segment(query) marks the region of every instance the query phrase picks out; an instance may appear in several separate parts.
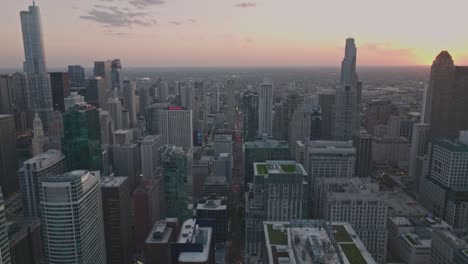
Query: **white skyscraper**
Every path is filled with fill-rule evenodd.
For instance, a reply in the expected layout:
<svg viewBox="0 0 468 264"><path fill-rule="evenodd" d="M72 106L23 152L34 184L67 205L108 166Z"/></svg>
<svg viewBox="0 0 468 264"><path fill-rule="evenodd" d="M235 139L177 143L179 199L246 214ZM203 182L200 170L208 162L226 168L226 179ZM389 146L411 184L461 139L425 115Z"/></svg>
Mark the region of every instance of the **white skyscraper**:
<svg viewBox="0 0 468 264"><path fill-rule="evenodd" d="M71 263L101 264L106 262L106 255L104 229L100 182L100 177L99 172L93 172L81 170L67 173L62 175L44 176L39 181L39 189L41 208L41 213L43 237L46 258L48 264Z"/></svg>
<svg viewBox="0 0 468 264"><path fill-rule="evenodd" d="M187 149L191 149L193 146L193 137L192 110L185 110L179 107L170 107L165 110L159 110L159 131L161 134L161 138L162 144L170 144Z"/></svg>
<svg viewBox="0 0 468 264"><path fill-rule="evenodd" d="M115 131L123 128L122 121L122 105L120 101L116 96L112 96L110 99L109 97L107 102L108 108L108 110L112 121L113 127Z"/></svg>
<svg viewBox="0 0 468 264"><path fill-rule="evenodd" d="M159 165L159 155L158 150L161 145L161 137L158 135L148 135L142 139L140 147L141 147L141 159L142 175L143 179L152 179L156 175Z"/></svg>
<svg viewBox="0 0 468 264"><path fill-rule="evenodd" d="M137 121L137 109L136 86L136 82L134 81L124 81L123 84L123 108L129 112L129 127L132 128L136 127Z"/></svg>
<svg viewBox="0 0 468 264"><path fill-rule="evenodd" d="M33 111L39 114L40 118L45 122L49 120L48 116L53 110L52 96L49 77L47 71L43 37L41 18L39 7L34 5L29 7L29 11L21 11L20 14L24 48L25 58L23 70L28 74L28 80L30 92L31 104ZM44 123L44 129L47 133L48 130L48 124Z"/></svg>
<svg viewBox="0 0 468 264"><path fill-rule="evenodd" d="M361 83L358 80L356 72L356 63L357 51L353 38L346 39L345 57L342 62L341 77L340 87L336 91L334 131L334 140L351 140L354 132L358 130L360 126L360 122L359 118L360 112Z"/></svg>
<svg viewBox="0 0 468 264"><path fill-rule="evenodd" d="M272 136L273 105L273 85L271 81L264 81L258 89L259 99L259 123L258 130L259 135L265 134L269 136Z"/></svg>

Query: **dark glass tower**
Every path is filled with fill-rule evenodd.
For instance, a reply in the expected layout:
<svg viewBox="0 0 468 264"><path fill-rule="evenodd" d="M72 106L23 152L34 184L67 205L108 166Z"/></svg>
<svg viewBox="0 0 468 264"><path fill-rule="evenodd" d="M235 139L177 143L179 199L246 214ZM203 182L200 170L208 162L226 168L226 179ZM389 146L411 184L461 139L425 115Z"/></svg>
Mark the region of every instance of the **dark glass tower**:
<svg viewBox="0 0 468 264"><path fill-rule="evenodd" d="M258 101L259 103L258 93L251 91L247 91L243 96L242 102L243 112L243 119L244 137L244 141L254 140L257 135L258 129Z"/></svg>

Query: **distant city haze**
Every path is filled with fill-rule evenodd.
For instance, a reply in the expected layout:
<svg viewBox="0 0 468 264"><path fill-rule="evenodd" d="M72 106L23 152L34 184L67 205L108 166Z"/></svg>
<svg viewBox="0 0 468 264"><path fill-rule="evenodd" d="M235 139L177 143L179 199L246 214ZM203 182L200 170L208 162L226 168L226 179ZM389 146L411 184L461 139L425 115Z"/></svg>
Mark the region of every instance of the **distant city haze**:
<svg viewBox="0 0 468 264"><path fill-rule="evenodd" d="M457 65L468 64L468 28L464 26L466 22L467 1L406 0L380 1L363 0L355 1L330 0L326 1L296 0L292 1L265 0L55 0L37 0L36 4L41 8L47 64L49 68L73 64L91 65L93 61L119 57L127 66L186 67L240 66L339 66L343 55L343 39L354 36L358 50L358 65L400 66L407 65L429 65L440 50L448 50ZM24 59L19 12L33 2L24 0L3 0L0 12L0 33L2 37L0 52L0 68L21 68Z"/></svg>

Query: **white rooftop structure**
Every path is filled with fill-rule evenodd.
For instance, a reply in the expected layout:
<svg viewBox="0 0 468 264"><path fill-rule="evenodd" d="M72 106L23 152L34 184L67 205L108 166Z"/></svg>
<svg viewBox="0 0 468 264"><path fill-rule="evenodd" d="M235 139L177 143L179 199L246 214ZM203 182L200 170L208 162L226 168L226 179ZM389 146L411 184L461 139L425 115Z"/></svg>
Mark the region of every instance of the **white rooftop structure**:
<svg viewBox="0 0 468 264"><path fill-rule="evenodd" d="M179 256L178 261L184 263L195 263L199 262L203 263L207 261L209 257L212 240L212 231L213 231L211 227L199 227L196 223L196 219L187 219L183 224L181 228L178 240L178 243L199 243L203 244L203 252L182 252Z"/></svg>

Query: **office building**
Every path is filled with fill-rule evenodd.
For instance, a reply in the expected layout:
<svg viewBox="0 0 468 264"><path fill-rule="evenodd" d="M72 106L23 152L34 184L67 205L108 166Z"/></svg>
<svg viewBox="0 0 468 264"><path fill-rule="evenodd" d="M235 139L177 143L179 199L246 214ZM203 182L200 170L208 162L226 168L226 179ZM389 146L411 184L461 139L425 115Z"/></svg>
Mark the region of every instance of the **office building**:
<svg viewBox="0 0 468 264"><path fill-rule="evenodd" d="M7 222L11 262L13 264L36 264L45 263L45 259L42 242L41 231L41 223L39 218L24 218L20 216L10 217Z"/></svg>
<svg viewBox="0 0 468 264"><path fill-rule="evenodd" d="M245 244L246 252L248 256L260 254L262 240L264 236L263 231L263 221L287 221L293 219L301 219L305 218L309 215L308 208L308 191L307 174L302 165L294 161L267 161L264 163L254 163L254 180L253 189L246 193Z"/></svg>
<svg viewBox="0 0 468 264"><path fill-rule="evenodd" d="M334 107L335 103L336 95L331 93L322 93L324 94L319 94L319 103L322 115L321 132L321 139L324 140L331 140L333 137L334 115Z"/></svg>
<svg viewBox="0 0 468 264"><path fill-rule="evenodd" d="M88 104L92 105L97 108L101 108L107 110L107 97L106 84L104 79L103 78L98 76L99 77L91 77L87 79L86 84L87 82L86 95L85 99Z"/></svg>
<svg viewBox="0 0 468 264"><path fill-rule="evenodd" d="M213 175L226 177L229 182L233 181L232 180L232 169L233 171L232 155L228 153L220 153L213 161Z"/></svg>
<svg viewBox="0 0 468 264"><path fill-rule="evenodd" d="M259 100L258 93L253 91L248 91L243 94L242 101L243 124L244 132L243 130L244 141L250 141L255 139L257 135L259 120L258 122L259 106Z"/></svg>
<svg viewBox="0 0 468 264"><path fill-rule="evenodd" d="M16 192L19 188L18 180L16 176L17 165L16 154L16 134L15 130L14 117L11 115L0 115L0 176L0 186L2 187L3 195L7 197Z"/></svg>
<svg viewBox="0 0 468 264"><path fill-rule="evenodd" d="M211 93L211 113L219 113L220 109L220 97L219 93L220 85L218 84L216 84L212 86Z"/></svg>
<svg viewBox="0 0 468 264"><path fill-rule="evenodd" d="M112 147L113 166L114 174L118 176L128 177L128 180L131 186L137 186L141 179L141 166L140 149L138 144L124 144L120 145L115 143Z"/></svg>
<svg viewBox="0 0 468 264"><path fill-rule="evenodd" d="M92 106L88 105L75 105L74 107L64 113L63 115L64 137L62 143L62 150L66 157L68 170L86 169L95 170L101 170L102 165L101 150L100 120L98 110Z"/></svg>
<svg viewBox="0 0 468 264"><path fill-rule="evenodd" d="M70 87L83 87L85 84L85 75L84 68L80 65L69 65L68 68L68 73L69 77Z"/></svg>
<svg viewBox="0 0 468 264"><path fill-rule="evenodd" d="M142 139L140 144L141 152L141 161L142 175L143 179L151 179L155 177L157 173L159 166L159 154L158 150L161 145L161 137L158 135L147 135Z"/></svg>
<svg viewBox="0 0 468 264"><path fill-rule="evenodd" d="M138 109L137 105L136 86L136 82L134 81L124 81L123 84L123 108L126 109L129 113L129 127L132 128L136 127L137 121L137 113Z"/></svg>
<svg viewBox="0 0 468 264"><path fill-rule="evenodd" d="M129 129L119 129L114 132L114 141L116 145L126 145L130 144L134 142L134 135L133 130Z"/></svg>
<svg viewBox="0 0 468 264"><path fill-rule="evenodd" d="M147 180L143 180L140 184L134 191L132 195L132 204L134 228L134 238L135 248L137 252L143 251L145 247L145 240L152 226L155 221L162 218L165 213L164 187L163 178L161 177L156 177L155 179Z"/></svg>
<svg viewBox="0 0 468 264"><path fill-rule="evenodd" d="M159 110L158 117L159 130L161 138L163 144L172 144L176 146L185 148L190 150L193 146L193 139L192 135L193 131L192 116L192 110L186 110L180 107L170 107L164 110Z"/></svg>
<svg viewBox="0 0 468 264"><path fill-rule="evenodd" d="M38 183L42 177L50 175L59 175L65 172L65 156L58 150L51 149L24 162L22 168L18 169L18 174L23 201L24 213L25 217L40 217L39 188Z"/></svg>
<svg viewBox="0 0 468 264"><path fill-rule="evenodd" d="M425 105L426 112L424 118L424 123L429 123L429 133L431 139L442 137L457 137L459 131L467 129L468 123L468 117L466 114L468 111L468 106L466 102L468 95L468 68L467 66L456 66L450 54L446 51L442 51L436 58L432 64L429 83L429 87L427 93Z"/></svg>
<svg viewBox="0 0 468 264"><path fill-rule="evenodd" d="M159 78L156 84L157 92L157 97L159 102L164 102L168 100L169 98L169 88L167 82Z"/></svg>
<svg viewBox="0 0 468 264"><path fill-rule="evenodd" d="M204 184L203 195L206 197L212 196L223 197L227 199L228 199L230 191L228 179L224 176L206 176Z"/></svg>
<svg viewBox="0 0 468 264"><path fill-rule="evenodd" d="M32 129L32 122L34 115L31 106L31 101L30 96L29 85L28 80L26 75L21 73L15 73L8 77L7 78L6 83L10 89L11 102L12 106L12 110L15 117L15 124L17 132L24 132L28 131ZM4 79L0 76L0 85L5 85L2 82Z"/></svg>
<svg viewBox="0 0 468 264"><path fill-rule="evenodd" d="M427 153L428 149L428 141L429 139L428 134L429 128L429 124L422 123L414 124L412 132L412 139L410 148L409 161L409 176L415 178L418 187L422 176L419 172L423 169L417 164L418 157L422 157Z"/></svg>
<svg viewBox="0 0 468 264"><path fill-rule="evenodd" d="M131 187L127 177L106 177L101 180L102 203L105 239L107 262L109 264L126 264L132 262L133 247L131 221L131 199L130 197Z"/></svg>
<svg viewBox="0 0 468 264"><path fill-rule="evenodd" d="M113 59L111 63L111 69L110 73L111 77L111 90L116 90L120 92L122 91L122 75L121 71L122 69L122 65L120 59Z"/></svg>
<svg viewBox="0 0 468 264"><path fill-rule="evenodd" d="M12 114L13 110L12 108L13 104L12 95L13 92L11 86L11 80L10 76L6 75L0 75L0 114Z"/></svg>
<svg viewBox="0 0 468 264"><path fill-rule="evenodd" d="M369 134L374 135L374 128L378 125L386 125L388 122L390 117L396 110L394 105L388 100L373 100L368 103L364 116L365 116L365 127Z"/></svg>
<svg viewBox="0 0 468 264"><path fill-rule="evenodd" d="M33 156L39 155L45 151L50 141L49 138L44 135L43 127L42 122L37 113L33 121L33 136L31 144L31 152Z"/></svg>
<svg viewBox="0 0 468 264"><path fill-rule="evenodd" d="M163 102L165 103L156 103L149 105L145 108L144 117L146 124L146 130L149 134L160 135L161 133L159 129L160 110L167 110L169 107L169 103Z"/></svg>
<svg viewBox="0 0 468 264"><path fill-rule="evenodd" d="M244 142L244 161L250 161L245 163L245 183L252 183L253 181L254 170L253 165L254 162L264 162L268 160L287 160L291 157L288 143L285 141L274 140L274 139L264 137L254 141Z"/></svg>
<svg viewBox="0 0 468 264"><path fill-rule="evenodd" d="M9 240L7 226L6 213L3 193L1 188L0 191L0 263L10 264L11 263L10 249L9 244Z"/></svg>
<svg viewBox="0 0 468 264"><path fill-rule="evenodd" d="M357 132L353 135L352 143L353 141L353 146L356 150L356 158L355 173L356 177L370 177L372 174L372 136L368 134L366 130L361 130Z"/></svg>
<svg viewBox="0 0 468 264"><path fill-rule="evenodd" d="M77 92L70 92L70 95L64 98L64 102L65 112L76 104L81 104L85 103L84 96L79 95Z"/></svg>
<svg viewBox="0 0 468 264"><path fill-rule="evenodd" d="M235 128L236 116L236 98L235 94L236 86L236 81L233 79L228 79L226 83L225 89L226 93L225 92L226 104L226 115L228 123L228 127L232 129L233 128Z"/></svg>
<svg viewBox="0 0 468 264"><path fill-rule="evenodd" d="M53 109L53 103L49 77L47 72L45 52L40 11L39 7L33 3L33 6L29 6L28 11L21 11L20 14L23 39L25 58L23 71L27 74L29 90L30 94L31 106L34 113L38 113L41 119L46 123L49 119L48 115ZM44 131L48 133L48 124L44 123Z"/></svg>
<svg viewBox="0 0 468 264"><path fill-rule="evenodd" d="M62 175L51 175L45 176L39 179L39 194L41 206L41 214L44 246L47 263L53 264L58 263L84 263L97 264L106 263L106 254L104 228L99 172L94 172L82 170L66 173Z"/></svg>
<svg viewBox="0 0 468 264"><path fill-rule="evenodd" d="M467 170L468 166L468 143L466 131L461 131L459 139L452 140L450 139L441 139L433 140L429 158L428 172L421 179L418 199L420 203L430 211L434 216L439 217L455 228L461 228L465 226L468 220L467 208L468 196L466 189L468 186Z"/></svg>
<svg viewBox="0 0 468 264"><path fill-rule="evenodd" d="M351 140L354 132L360 128L360 118L361 84L358 80L356 72L356 64L357 50L354 41L355 40L351 38L346 39L345 56L342 62L340 87L336 91L335 105L334 112L335 116L334 125L334 140Z"/></svg>
<svg viewBox="0 0 468 264"><path fill-rule="evenodd" d="M435 230L433 233L431 247L430 264L448 263L461 264L466 262L468 259L467 253L468 251L468 243L466 242L468 238L464 232L458 232L455 230Z"/></svg>
<svg viewBox="0 0 468 264"><path fill-rule="evenodd" d="M214 137L213 147L214 149L214 156L217 157L222 153L227 153L232 156L233 150L232 152L233 146L232 148L233 143L231 135L221 134L216 134Z"/></svg>
<svg viewBox="0 0 468 264"><path fill-rule="evenodd" d="M259 116L258 134L263 135L272 136L273 122L273 84L268 81L264 81L258 89L259 107L259 113L258 118Z"/></svg>
<svg viewBox="0 0 468 264"><path fill-rule="evenodd" d="M171 252L171 244L176 243L178 238L179 229L179 225L177 219L171 218L166 218L166 219L155 222L145 241L145 248L144 253L145 259L145 263L149 264L168 263L168 264L172 263Z"/></svg>
<svg viewBox="0 0 468 264"><path fill-rule="evenodd" d="M166 208L166 215L169 217L175 217L182 221L192 216L188 209L188 204L192 202L193 183L192 170L192 154L190 150L185 150L180 147L177 147L173 145L164 145L161 149L161 165L163 169L164 182L165 186L165 198L167 203Z"/></svg>
<svg viewBox="0 0 468 264"><path fill-rule="evenodd" d="M94 77L101 77L104 81L106 94L112 91L112 84L111 69L112 61L108 60L104 61L95 61L94 64L94 70L93 68Z"/></svg>
<svg viewBox="0 0 468 264"><path fill-rule="evenodd" d="M49 72L52 95L53 105L54 110L57 110L63 112L65 111L64 98L70 95L69 81L69 77L67 72L51 72L50 74Z"/></svg>
<svg viewBox="0 0 468 264"><path fill-rule="evenodd" d="M311 101L305 102L295 110L290 121L289 144L291 152L293 156L295 152L295 144L299 139L299 141L310 140L320 140L321 126L322 118L320 108L318 104L317 97L314 97Z"/></svg>
<svg viewBox="0 0 468 264"><path fill-rule="evenodd" d="M114 131L118 130L123 128L122 119L122 105L120 101L117 97L113 95L113 96L108 98L107 103L107 108L109 112L112 122Z"/></svg>
<svg viewBox="0 0 468 264"><path fill-rule="evenodd" d="M227 241L228 229L228 225L229 221L228 212L227 200L214 196L210 196L199 200L195 206L196 215L196 219L199 220L209 219L214 220L213 233L213 238L215 243L221 243Z"/></svg>
<svg viewBox="0 0 468 264"><path fill-rule="evenodd" d="M263 263L338 263L362 263L373 264L377 263L370 254L361 240L349 223L337 221L328 222L321 220L292 220L290 221L268 221L263 223L265 246L265 253L263 257Z"/></svg>
<svg viewBox="0 0 468 264"><path fill-rule="evenodd" d="M52 112L51 112L49 116L49 135L50 143L48 144L48 148L59 149L61 149L61 138L62 140L64 134L63 121L63 116L61 111L56 110Z"/></svg>
<svg viewBox="0 0 468 264"><path fill-rule="evenodd" d="M189 82L190 83L183 83L180 87L181 106L186 109L190 110L194 110L194 90L193 83Z"/></svg>
<svg viewBox="0 0 468 264"><path fill-rule="evenodd" d="M375 162L388 162L394 164L399 164L402 166L407 166L408 164L410 148L410 143L408 139L401 137L378 137L372 139L372 160Z"/></svg>
<svg viewBox="0 0 468 264"><path fill-rule="evenodd" d="M188 219L182 224L177 243L172 245L172 252L177 253L172 255L172 263L185 264L214 264L214 248L213 229L210 225L206 225L201 221L193 219Z"/></svg>

